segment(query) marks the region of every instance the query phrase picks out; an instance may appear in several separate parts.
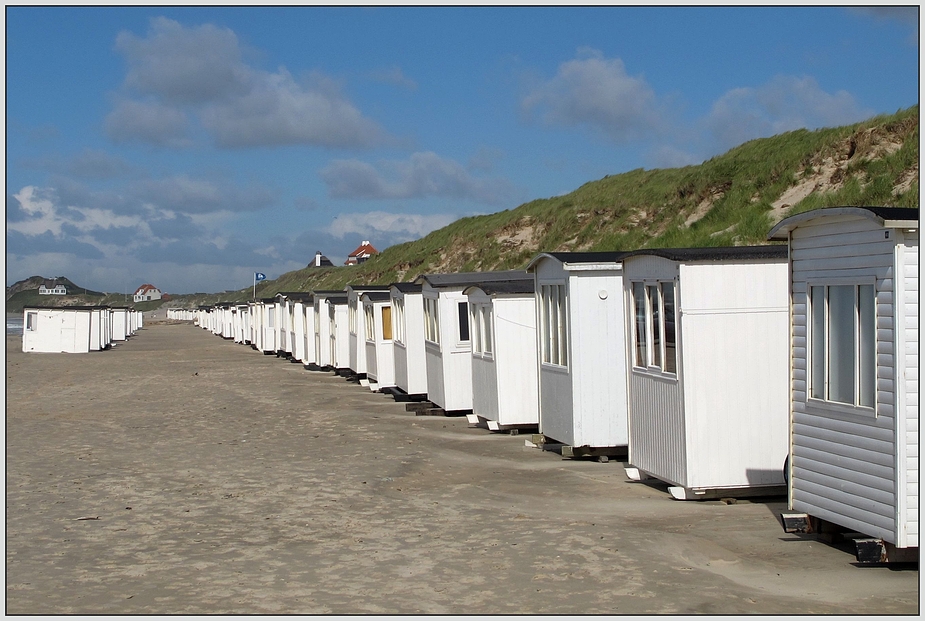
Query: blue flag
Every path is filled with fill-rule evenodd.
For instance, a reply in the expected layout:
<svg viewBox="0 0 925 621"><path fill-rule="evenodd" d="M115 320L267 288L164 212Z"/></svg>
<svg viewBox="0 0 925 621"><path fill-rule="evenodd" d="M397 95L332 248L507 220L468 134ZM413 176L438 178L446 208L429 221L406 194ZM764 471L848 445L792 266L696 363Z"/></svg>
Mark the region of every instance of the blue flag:
<svg viewBox="0 0 925 621"><path fill-rule="evenodd" d="M258 272L259 273L255 273L255 281L261 281L266 279L266 275Z"/></svg>

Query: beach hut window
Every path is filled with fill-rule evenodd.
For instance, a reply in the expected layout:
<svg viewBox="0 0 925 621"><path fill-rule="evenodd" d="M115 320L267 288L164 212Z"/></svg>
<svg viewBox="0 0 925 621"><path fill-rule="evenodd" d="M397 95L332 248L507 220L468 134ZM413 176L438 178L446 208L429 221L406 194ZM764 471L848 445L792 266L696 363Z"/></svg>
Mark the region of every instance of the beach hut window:
<svg viewBox="0 0 925 621"><path fill-rule="evenodd" d="M479 354L483 352L481 333L480 306L471 303L470 307L471 323L474 335L472 340L473 348L473 353Z"/></svg>
<svg viewBox="0 0 925 621"><path fill-rule="evenodd" d="M483 351L488 354L493 353L491 321L491 307L486 305L481 308L482 329L483 347Z"/></svg>
<svg viewBox="0 0 925 621"><path fill-rule="evenodd" d="M268 328L275 328L275 308L271 307L272 308L268 308L268 312L267 316L268 320Z"/></svg>
<svg viewBox="0 0 925 621"><path fill-rule="evenodd" d="M439 327L438 300L433 298L424 298L425 327L425 338L429 341L438 344L440 343L439 336Z"/></svg>
<svg viewBox="0 0 925 621"><path fill-rule="evenodd" d="M676 344L675 295L673 282L660 282L648 285L641 282L633 282L632 286L634 314L634 322L635 366L659 370L669 373L677 373Z"/></svg>
<svg viewBox="0 0 925 621"><path fill-rule="evenodd" d="M375 341L375 331L374 310L371 305L364 305L365 326L366 334L366 341Z"/></svg>
<svg viewBox="0 0 925 621"><path fill-rule="evenodd" d="M567 321L566 317L567 299L564 285L540 285L540 319L543 339L542 346L543 362L561 366L568 366L567 351Z"/></svg>
<svg viewBox="0 0 925 621"><path fill-rule="evenodd" d="M404 300L402 299L392 298L392 307L394 310L394 328L395 332L394 336L394 340L399 343L404 343L405 331L406 331L404 307Z"/></svg>
<svg viewBox="0 0 925 621"><path fill-rule="evenodd" d="M459 342L465 342L470 340L469 318L468 311L468 302L459 302L458 305Z"/></svg>
<svg viewBox="0 0 925 621"><path fill-rule="evenodd" d="M392 339L392 311L391 307L385 306L382 309L382 338L387 341Z"/></svg>
<svg viewBox="0 0 925 621"><path fill-rule="evenodd" d="M648 365L647 347L646 306L644 291L644 284L640 282L633 282L633 294L635 314L635 365L639 367L644 367Z"/></svg>
<svg viewBox="0 0 925 621"><path fill-rule="evenodd" d="M677 373L676 350L676 326L674 292L674 282L661 282L664 323L664 336L665 348L664 371L671 373Z"/></svg>
<svg viewBox="0 0 925 621"><path fill-rule="evenodd" d="M350 334L355 335L357 334L357 311L356 302L349 304L348 310L348 314L349 330Z"/></svg>
<svg viewBox="0 0 925 621"><path fill-rule="evenodd" d="M810 396L814 399L862 407L873 408L875 404L876 378L876 322L874 285L831 285L810 287Z"/></svg>
<svg viewBox="0 0 925 621"><path fill-rule="evenodd" d="M31 331L35 331L37 322L37 313L31 312L26 313L26 330Z"/></svg>
<svg viewBox="0 0 925 621"><path fill-rule="evenodd" d="M659 289L657 285L647 285L648 303L651 314L652 338L652 366L661 367L661 349L662 343L661 334L661 330Z"/></svg>

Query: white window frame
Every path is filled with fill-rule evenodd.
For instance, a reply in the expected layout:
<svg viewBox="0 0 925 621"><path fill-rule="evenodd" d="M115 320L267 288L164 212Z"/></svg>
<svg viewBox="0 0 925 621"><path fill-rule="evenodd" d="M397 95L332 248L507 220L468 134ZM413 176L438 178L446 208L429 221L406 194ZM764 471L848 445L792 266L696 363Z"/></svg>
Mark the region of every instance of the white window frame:
<svg viewBox="0 0 925 621"><path fill-rule="evenodd" d="M634 372L641 372L676 379L678 375L679 359L679 323L678 308L679 287L676 280L641 279L629 281L629 309L632 328L630 338L631 364ZM669 355L667 343L667 327L664 290L669 285L673 291L674 342L674 350L673 359ZM645 349L642 354L645 358L641 365L639 348L640 338L637 311L639 299L637 295L637 284L642 288L644 337L641 342ZM658 323L658 345L656 348L655 321L657 317ZM653 299L651 293L654 289L656 295L657 309L653 308ZM674 370L669 370L669 359L674 361Z"/></svg>
<svg viewBox="0 0 925 621"><path fill-rule="evenodd" d="M866 417L876 417L878 400L877 389L878 378L877 349L877 323L878 307L876 278L872 276L865 278L839 278L807 281L805 295L805 325L806 329L805 364L805 400L808 409L858 415ZM830 296L830 287L850 286L854 288L852 357L853 363L853 403L833 400L829 397L829 371L830 331L831 325L828 307ZM861 370L860 349L861 343L860 290L862 286L872 287L873 299L871 322L868 327L873 337L873 348L871 369L873 373L872 384L872 405L861 405ZM822 397L813 396L818 387L814 363L815 358L819 353L816 348L814 318L813 288L823 288L823 300L824 308L822 317L824 334L821 341L821 352L824 357L822 369Z"/></svg>
<svg viewBox="0 0 925 621"><path fill-rule="evenodd" d="M374 306L371 304L364 304L363 306L365 326L365 338L367 342L375 342L376 338L375 325L375 317Z"/></svg>
<svg viewBox="0 0 925 621"><path fill-rule="evenodd" d="M405 307L404 298L392 298L391 302L393 310L393 341L400 344L404 344L405 329Z"/></svg>
<svg viewBox="0 0 925 621"><path fill-rule="evenodd" d="M423 296L424 308L425 332L425 341L440 346L440 339L439 302L439 298Z"/></svg>
<svg viewBox="0 0 925 621"><path fill-rule="evenodd" d="M569 338L568 329L568 291L566 283L559 281L552 282L541 282L539 289L538 310L540 322L540 353L542 365L565 369L569 368L568 351Z"/></svg>
<svg viewBox="0 0 925 621"><path fill-rule="evenodd" d="M26 312L26 319L24 325L26 331L36 331L37 326L38 312Z"/></svg>
<svg viewBox="0 0 925 621"><path fill-rule="evenodd" d="M456 300L456 331L456 340L458 346L464 346L471 343L472 333L472 327L469 316L469 306L467 301L463 300ZM461 323L463 319L465 319L469 338L463 340L461 332L462 327Z"/></svg>

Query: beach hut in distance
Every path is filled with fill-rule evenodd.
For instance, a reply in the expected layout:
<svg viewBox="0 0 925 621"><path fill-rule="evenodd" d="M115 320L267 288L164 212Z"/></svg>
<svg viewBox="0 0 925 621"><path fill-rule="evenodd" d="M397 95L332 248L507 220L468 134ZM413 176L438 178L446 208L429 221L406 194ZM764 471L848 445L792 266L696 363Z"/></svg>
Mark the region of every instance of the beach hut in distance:
<svg viewBox="0 0 925 621"><path fill-rule="evenodd" d="M788 532L818 532L833 525L865 536L856 541L859 562L918 560L919 472L919 291L918 282L919 210L887 207L835 207L804 212L782 220L770 230L769 239L788 241L790 256L791 336L791 424L789 474L789 513L782 516Z"/></svg>
<svg viewBox="0 0 925 621"><path fill-rule="evenodd" d="M276 298L261 298L255 303L256 314L254 326L257 338L254 345L257 350L267 355L276 353L278 349L277 344L277 323Z"/></svg>
<svg viewBox="0 0 925 621"><path fill-rule="evenodd" d="M523 280L505 281L469 287L463 291L468 297L470 313L470 334L472 345L472 376L473 412L469 417L470 423L481 424L483 420L491 431L537 428L538 422L538 357L537 348L535 286L533 278Z"/></svg>
<svg viewBox="0 0 925 621"><path fill-rule="evenodd" d="M365 338L364 351L369 389L375 392L395 386L395 376L393 344L393 316L390 293L386 291L365 291L360 298L363 314L364 332Z"/></svg>
<svg viewBox="0 0 925 621"><path fill-rule="evenodd" d="M346 375L349 371L349 335L348 322L347 297L342 291L340 295L326 297L324 302L326 306L329 325L329 344L330 356L328 364L338 375Z"/></svg>
<svg viewBox="0 0 925 621"><path fill-rule="evenodd" d="M468 300L462 291L469 286L492 282L530 279L525 271L511 270L509 271L436 274L424 274L414 281L421 284L424 305L425 339L425 355L428 399L446 412L470 413L472 409L472 368Z"/></svg>
<svg viewBox="0 0 925 621"><path fill-rule="evenodd" d="M111 337L112 341L125 341L130 336L129 327L129 307L111 307Z"/></svg>
<svg viewBox="0 0 925 621"><path fill-rule="evenodd" d="M292 362L304 363L305 357L306 335L306 316L305 307L313 304L311 294L306 292L298 292L290 294L290 299L292 303L291 315L290 319L291 323L290 337L292 341L291 347L290 360Z"/></svg>
<svg viewBox="0 0 925 621"><path fill-rule="evenodd" d="M669 491L675 499L701 499L722 496L772 495L785 493L783 468L787 453L789 362L788 336L787 247L779 244L765 246L637 250L622 257L627 322L629 464L625 470L631 481L654 477L670 484Z"/></svg>
<svg viewBox="0 0 925 621"><path fill-rule="evenodd" d="M23 325L22 351L28 353L87 353L94 349L100 349L91 345L91 333L92 315L98 309L88 306L52 307L33 306L24 308Z"/></svg>
<svg viewBox="0 0 925 621"><path fill-rule="evenodd" d="M370 291L388 291L388 287L383 285L349 285L345 288L348 299L349 358L349 368L357 377L362 385L367 386L368 382L366 378L367 373L366 348L367 336L365 332L366 324L362 316L363 310L360 298L363 293Z"/></svg>
<svg viewBox="0 0 925 621"><path fill-rule="evenodd" d="M313 333L315 341L314 351L315 355L315 365L312 370L323 370L333 366L331 342L332 334L331 327L332 323L326 301L328 297L339 296L344 296L344 290L317 290L312 292L313 308Z"/></svg>
<svg viewBox="0 0 925 621"><path fill-rule="evenodd" d="M302 354L301 360L305 369L310 370L317 370L315 344L315 315L314 294L309 293L302 301L303 324L304 328Z"/></svg>
<svg viewBox="0 0 925 621"><path fill-rule="evenodd" d="M626 372L626 328L623 294L622 252L555 252L538 254L526 268L535 278L537 314L537 345L539 357L539 433L536 439L544 443L560 443L565 456L592 455L604 460L613 455L624 455L628 446Z"/></svg>
<svg viewBox="0 0 925 621"><path fill-rule="evenodd" d="M422 285L412 282L392 283L389 290L391 301L393 325L393 345L395 376L396 385L392 392L396 399L423 400L427 394L427 374L424 338L424 308L422 292Z"/></svg>

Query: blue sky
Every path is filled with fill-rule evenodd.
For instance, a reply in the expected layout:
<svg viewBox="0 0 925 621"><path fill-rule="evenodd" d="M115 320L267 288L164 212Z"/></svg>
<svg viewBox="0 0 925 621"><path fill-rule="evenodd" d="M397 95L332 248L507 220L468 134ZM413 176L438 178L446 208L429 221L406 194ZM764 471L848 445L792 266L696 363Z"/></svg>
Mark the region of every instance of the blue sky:
<svg viewBox="0 0 925 621"><path fill-rule="evenodd" d="M10 7L6 7L7 283L33 275L64 276L93 289L130 293L147 281L170 293L213 292L250 286L256 270L271 278L305 266L318 249L339 265L363 239L380 248L420 237L460 217L511 209L529 200L567 193L588 181L634 169L694 165L746 141L795 129L843 125L916 105L919 95L918 7L885 9L841 7L375 7Z"/></svg>

